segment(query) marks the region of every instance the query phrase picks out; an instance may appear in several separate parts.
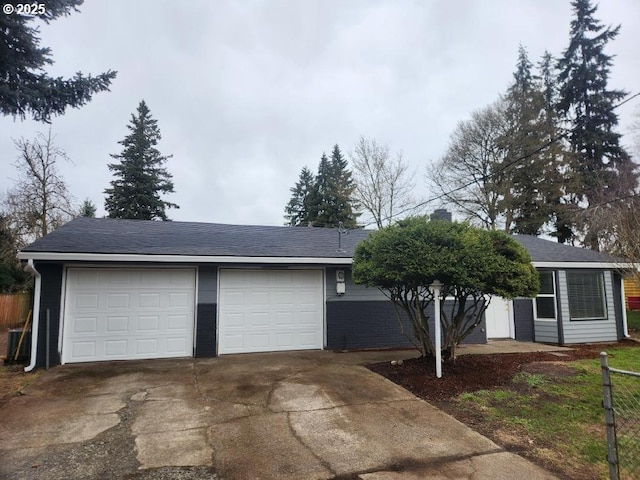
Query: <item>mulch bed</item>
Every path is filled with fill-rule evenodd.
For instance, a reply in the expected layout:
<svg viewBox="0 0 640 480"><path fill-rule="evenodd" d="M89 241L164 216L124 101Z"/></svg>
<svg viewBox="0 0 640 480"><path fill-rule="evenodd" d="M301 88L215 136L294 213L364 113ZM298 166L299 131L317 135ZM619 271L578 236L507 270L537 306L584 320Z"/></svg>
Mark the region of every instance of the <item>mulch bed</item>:
<svg viewBox="0 0 640 480"><path fill-rule="evenodd" d="M435 364L433 360L417 359L406 360L400 365L392 365L388 362L369 365L369 369L402 386L416 395L437 405L441 402L465 392L472 392L483 389L491 389L510 384L512 377L534 362L565 362L591 358L596 359L601 351L606 351L611 345L596 344L575 346L572 350L552 353L548 352L476 355L462 355L457 357L454 362L443 364L443 377L439 379L435 377ZM640 348L640 343L629 340L625 340L615 345Z"/></svg>

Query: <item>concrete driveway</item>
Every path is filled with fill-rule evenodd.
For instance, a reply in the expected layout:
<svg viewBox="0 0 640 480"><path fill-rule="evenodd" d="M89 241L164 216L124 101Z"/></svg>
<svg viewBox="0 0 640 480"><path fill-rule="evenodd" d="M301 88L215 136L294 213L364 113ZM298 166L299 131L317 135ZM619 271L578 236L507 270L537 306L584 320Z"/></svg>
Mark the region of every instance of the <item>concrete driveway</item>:
<svg viewBox="0 0 640 480"><path fill-rule="evenodd" d="M12 399L0 409L0 479L23 479L124 478L133 479L351 479L374 480L417 479L521 479L525 474L529 480L556 478L518 456L504 451L492 442L394 384L360 366L365 363L408 356L404 353L361 353L301 352L291 353L236 355L203 360L189 359L67 365L49 370L20 396Z"/></svg>

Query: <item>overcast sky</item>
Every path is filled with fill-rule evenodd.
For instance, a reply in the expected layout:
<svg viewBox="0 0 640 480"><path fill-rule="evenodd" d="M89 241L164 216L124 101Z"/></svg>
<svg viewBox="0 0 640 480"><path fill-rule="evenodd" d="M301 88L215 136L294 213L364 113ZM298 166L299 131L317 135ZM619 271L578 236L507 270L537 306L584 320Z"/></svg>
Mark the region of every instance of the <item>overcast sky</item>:
<svg viewBox="0 0 640 480"><path fill-rule="evenodd" d="M52 48L55 63L48 71L55 76L71 76L76 72L97 74L110 69L119 71L110 92L97 94L87 106L54 118L51 126L57 146L65 150L74 163L58 166L78 204L87 197L98 206L98 216L104 215L104 191L112 178L107 166L110 153L119 153L129 119L142 98L146 101L161 130L160 152L173 155L166 168L173 174L176 192L166 199L181 206L168 214L174 220L246 224L282 225L284 208L303 165L315 171L322 153L338 143L344 152L350 152L360 136L371 137L397 151L417 170L416 180L421 187L426 166L443 154L457 122L468 118L470 113L496 100L512 79L519 43L526 47L535 64L546 49L558 57L568 44L571 9L569 0L330 0L234 1L96 0L85 3L80 12L41 27L42 45ZM609 86L637 93L640 89L640 0L602 0L596 16L607 25L623 24L619 35L606 52L616 55ZM38 131L47 132L48 125L0 117L0 192L4 194L17 176L12 165L17 155L12 138L33 138ZM640 104L639 97L619 109L624 145L631 145L630 128Z"/></svg>

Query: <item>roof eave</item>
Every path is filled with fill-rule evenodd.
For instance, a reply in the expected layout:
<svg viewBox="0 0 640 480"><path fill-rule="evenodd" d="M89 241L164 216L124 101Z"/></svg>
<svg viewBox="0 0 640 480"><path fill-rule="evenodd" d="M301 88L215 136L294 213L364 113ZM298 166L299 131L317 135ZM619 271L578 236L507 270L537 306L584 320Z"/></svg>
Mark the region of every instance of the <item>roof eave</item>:
<svg viewBox="0 0 640 480"><path fill-rule="evenodd" d="M533 261L532 263L535 268L550 268L559 269L566 268L570 269L574 268L579 269L637 269L636 265L632 263L622 262L562 262L540 261Z"/></svg>
<svg viewBox="0 0 640 480"><path fill-rule="evenodd" d="M273 257L251 256L215 256L193 255L158 254L123 254L87 253L39 252L23 251L18 254L18 259L23 260L73 262L77 261L86 262L126 262L171 263L240 263L291 264L306 264L349 265L353 262L351 257Z"/></svg>

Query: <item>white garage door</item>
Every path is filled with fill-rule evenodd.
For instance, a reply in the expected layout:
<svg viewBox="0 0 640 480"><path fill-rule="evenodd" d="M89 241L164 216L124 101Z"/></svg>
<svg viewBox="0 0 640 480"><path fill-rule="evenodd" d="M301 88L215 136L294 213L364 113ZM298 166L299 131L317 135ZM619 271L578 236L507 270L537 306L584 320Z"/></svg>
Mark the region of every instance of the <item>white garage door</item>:
<svg viewBox="0 0 640 480"><path fill-rule="evenodd" d="M62 363L192 356L195 294L195 269L183 269L69 268L67 272L63 330Z"/></svg>
<svg viewBox="0 0 640 480"><path fill-rule="evenodd" d="M219 332L218 354L315 349L323 348L323 276L321 270L262 270L224 269L220 272Z"/></svg>

